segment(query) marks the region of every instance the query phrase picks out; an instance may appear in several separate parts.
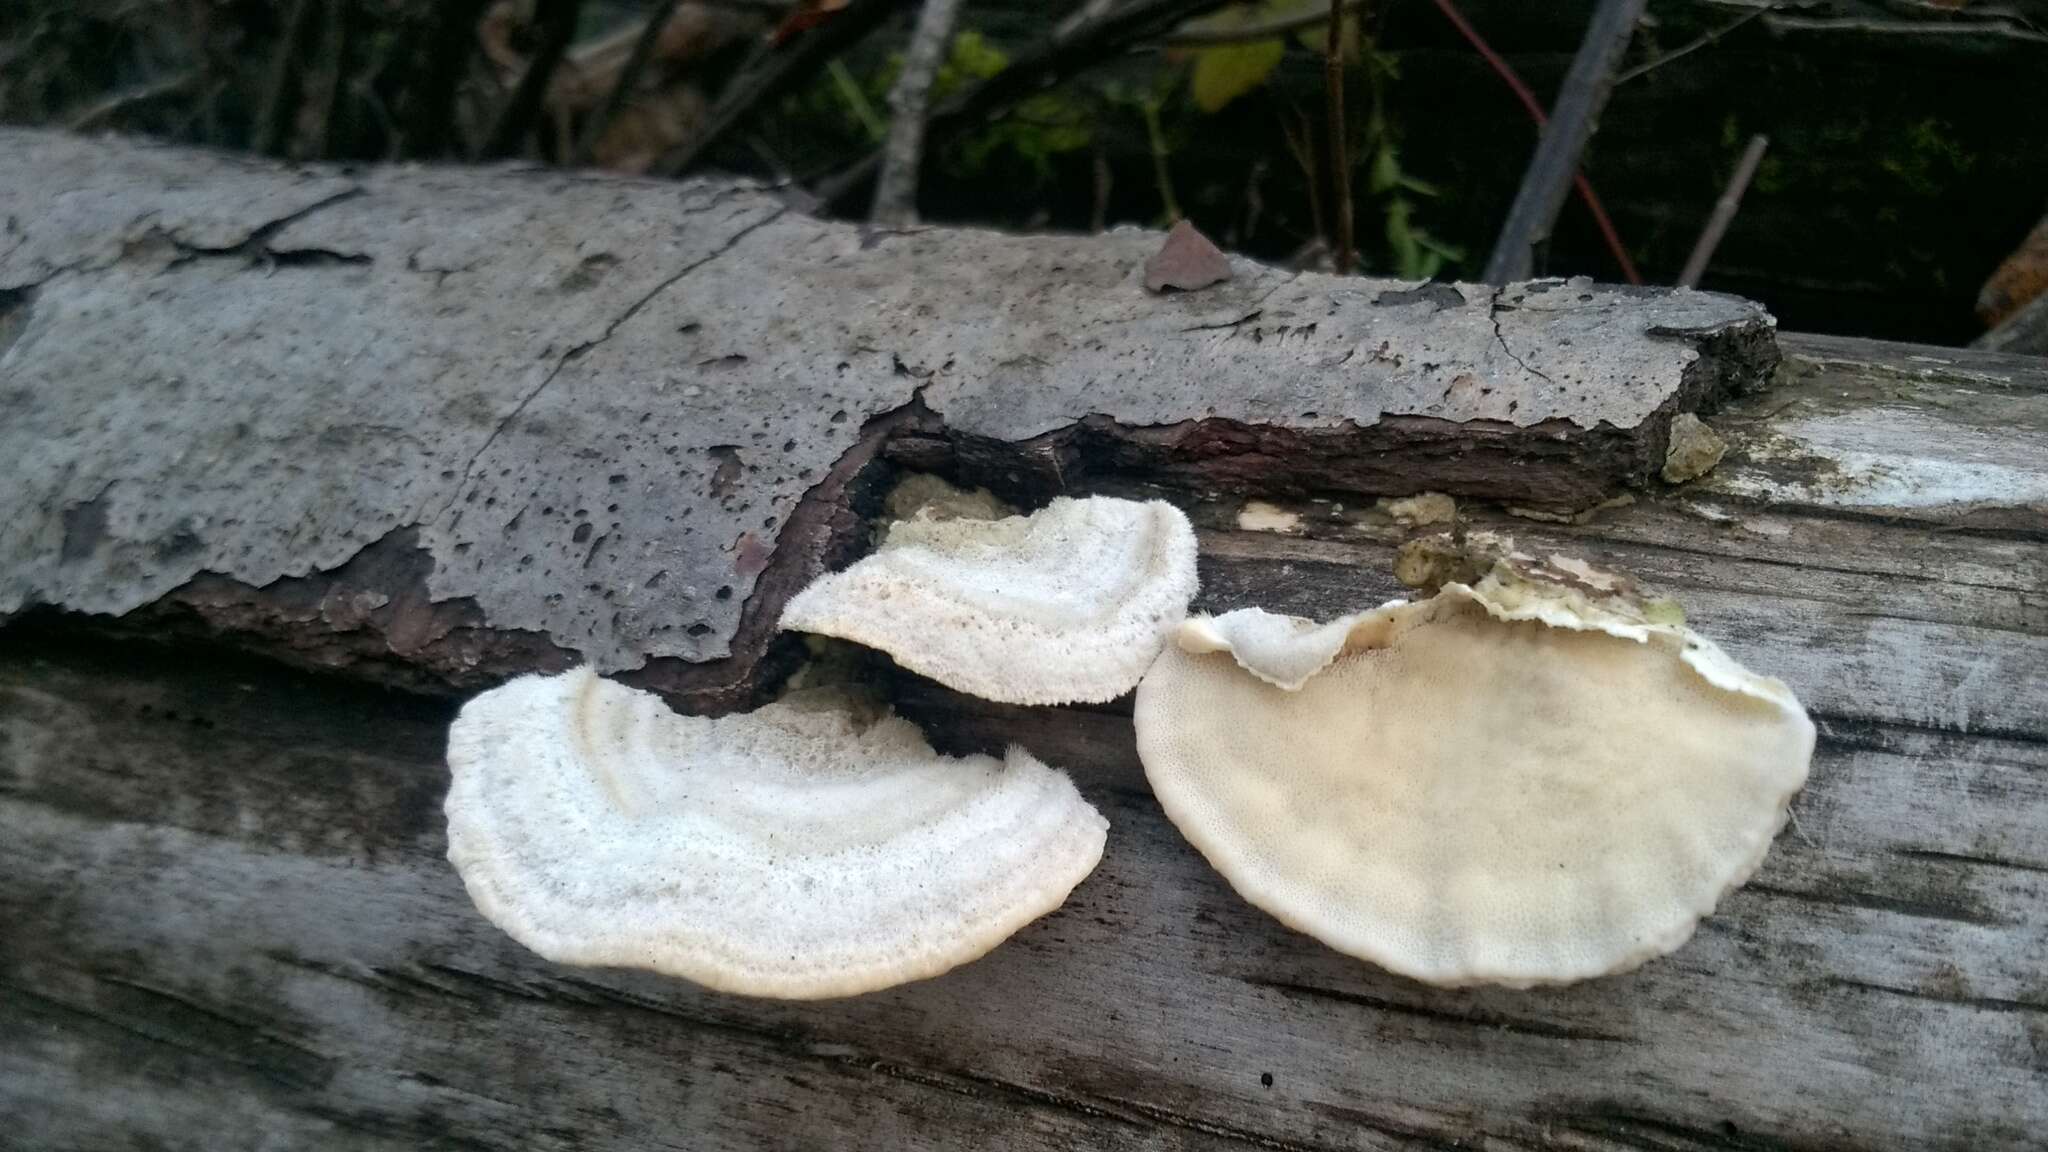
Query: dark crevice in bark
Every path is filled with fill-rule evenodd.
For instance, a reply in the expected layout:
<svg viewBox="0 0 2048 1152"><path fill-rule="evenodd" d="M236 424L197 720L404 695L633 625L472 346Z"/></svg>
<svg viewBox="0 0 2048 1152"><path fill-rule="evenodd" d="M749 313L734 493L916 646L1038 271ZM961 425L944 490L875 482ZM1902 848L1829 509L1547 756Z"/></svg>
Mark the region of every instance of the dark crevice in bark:
<svg viewBox="0 0 2048 1152"><path fill-rule="evenodd" d="M1586 427L1559 420L1531 426L1407 417L1323 429L1208 419L1135 427L1098 414L1028 440L1013 442L961 433L920 397L867 421L858 440L805 495L772 537L742 536L735 563L763 565L724 658L698 663L662 656L619 679L663 694L685 711L718 713L751 707L770 695L802 660L802 643L776 631L782 604L818 574L845 565L867 544L867 526L889 477L900 467L936 473L1032 507L1063 493L1139 488L1206 497L1217 494L1396 496L1431 490L1539 507L1578 509L1598 504L1624 485L1641 484L1662 462L1662 433L1644 428ZM433 562L409 526L371 542L340 567L259 587L207 573L119 620L68 616L109 632L214 637L304 667L337 670L411 690L439 694L471 692L521 672L561 670L580 661L577 653L539 632L496 626L473 598L433 599L427 590ZM1766 373L1777 355L1768 329L1754 325L1715 334L1683 334L1703 345L1670 408L1707 409ZM528 402L565 366L607 338L650 301L778 217L771 214L653 288L591 342L565 351ZM285 224L356 193L350 190L264 227L230 251L258 251ZM463 476L518 417L516 408L475 453ZM66 526L89 531L92 508L83 507Z"/></svg>
<svg viewBox="0 0 2048 1152"><path fill-rule="evenodd" d="M1253 978L1245 981L1251 985L1270 989L1290 998L1337 1003L1469 1029L1477 1028L1540 1039L1574 1042L1629 1044L1637 1043L1637 1038L1542 1021L1512 1018L1482 1011L1464 1012L1418 1004L1405 1003L1364 994L1317 987L1288 981Z"/></svg>

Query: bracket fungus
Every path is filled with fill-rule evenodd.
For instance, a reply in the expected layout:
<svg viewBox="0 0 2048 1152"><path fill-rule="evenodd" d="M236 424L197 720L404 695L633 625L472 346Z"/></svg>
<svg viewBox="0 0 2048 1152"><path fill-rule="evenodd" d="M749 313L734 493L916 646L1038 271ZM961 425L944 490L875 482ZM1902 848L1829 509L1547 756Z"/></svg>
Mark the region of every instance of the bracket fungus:
<svg viewBox="0 0 2048 1152"><path fill-rule="evenodd" d="M1230 611L1219 616L1199 615L1186 620L1175 638L1180 650L1193 654L1228 652L1241 668L1268 684L1293 692L1336 659L1349 643L1353 627L1368 614L1355 614L1320 623L1308 619L1251 608Z"/></svg>
<svg viewBox="0 0 2048 1152"><path fill-rule="evenodd" d="M1195 534L1184 513L1162 501L1061 497L1028 516L987 519L919 517L894 523L875 552L842 571L822 576L789 600L781 618L781 628L831 635L885 651L904 667L958 690L1005 704L1054 704L1110 701L1135 686L1185 615L1197 585Z"/></svg>
<svg viewBox="0 0 2048 1152"><path fill-rule="evenodd" d="M1684 944L1700 918L1759 867L1807 775L1815 728L1784 683L1753 674L1622 581L1573 560L1528 558L1492 537L1474 583L1448 582L1429 600L1397 602L1320 627L1245 614L1188 622L1138 688L1134 723L1145 771L1169 818L1248 901L1339 950L1432 984L1531 987L1625 971Z"/></svg>
<svg viewBox="0 0 2048 1152"><path fill-rule="evenodd" d="M982 955L1027 923L1057 907L1100 860L1108 824L1063 775L1013 747L1005 759L939 756L909 722L891 716L863 725L838 700L791 697L746 714L713 719L675 715L656 696L606 681L585 668L555 676L524 676L466 704L449 734L448 853L479 910L518 941L554 962L652 969L732 993L802 999L850 995L932 976Z"/></svg>

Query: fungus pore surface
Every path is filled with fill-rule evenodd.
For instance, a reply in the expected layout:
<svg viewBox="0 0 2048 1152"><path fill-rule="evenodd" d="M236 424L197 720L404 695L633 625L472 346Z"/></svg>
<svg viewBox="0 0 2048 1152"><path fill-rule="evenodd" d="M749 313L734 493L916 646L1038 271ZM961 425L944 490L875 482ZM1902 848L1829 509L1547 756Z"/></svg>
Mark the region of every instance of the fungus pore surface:
<svg viewBox="0 0 2048 1152"><path fill-rule="evenodd" d="M1037 704L1108 701L1132 689L1182 619L1196 589L1196 540L1185 515L1168 503L1095 497L1057 500L1031 515L992 519L913 518L893 524L877 551L843 571L821 577L789 601L780 620L783 628L832 635L885 651L901 665L963 692L1002 703Z"/></svg>
<svg viewBox="0 0 2048 1152"><path fill-rule="evenodd" d="M1539 577L1519 553L1472 585L1451 583L1425 602L1398 602L1315 629L1240 626L1224 636L1209 621L1191 620L1140 685L1134 713L1139 750L1151 785L1173 822L1248 901L1339 950L1431 984L1537 986L1624 971L1683 945L1702 916L1759 867L1806 777L1815 729L1784 684L1749 672L1712 644L1577 562L1552 557ZM1312 657L1329 647L1339 628L1338 652L1290 691L1275 682L1267 634L1313 638Z"/></svg>
<svg viewBox="0 0 2048 1152"><path fill-rule="evenodd" d="M1013 747L1005 759L938 756L910 723L891 716L865 725L832 696L789 698L746 714L713 719L676 715L656 696L606 681L585 669L554 676L525 676L465 705L449 735L448 853L479 910L522 944L558 963L646 968L738 994L802 999L849 995L936 975L987 952L1026 923L1058 906L1100 859L1108 824L1062 774Z"/></svg>

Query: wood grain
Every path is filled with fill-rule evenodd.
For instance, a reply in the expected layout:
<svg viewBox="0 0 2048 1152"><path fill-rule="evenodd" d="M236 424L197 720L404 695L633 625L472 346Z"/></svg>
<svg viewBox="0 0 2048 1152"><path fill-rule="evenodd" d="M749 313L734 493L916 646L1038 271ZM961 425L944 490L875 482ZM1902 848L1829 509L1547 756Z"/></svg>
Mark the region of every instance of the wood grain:
<svg viewBox="0 0 2048 1152"><path fill-rule="evenodd" d="M1143 781L1123 704L1087 709L996 708L890 672L899 707L954 749L1020 742L1070 771L1114 825L1104 864L1061 908L982 960L936 980L842 1002L788 1005L727 997L644 974L566 969L535 959L480 919L443 859L441 746L450 705L179 641L111 640L63 621L19 622L0 635L0 1105L11 1139L36 1148L950 1148L1678 1150L2032 1149L2048 1123L2048 520L2031 492L2048 459L2022 450L2048 429L2048 391L2031 363L1952 352L1790 338L1778 387L1719 420L1739 447L1711 478L1567 525L1469 504L1467 518L1633 570L1754 667L1785 676L1817 715L1822 735L1811 781L1765 867L1673 955L1625 976L1536 992L1430 990L1334 953L1242 904L1165 822ZM1321 615L1394 595L1385 561L1407 530L1367 504L1300 500L1297 532L1240 531L1235 498L1192 503L1202 529L1205 607L1251 603ZM1955 488L1904 508L1870 504L1858 480L1816 485L1812 456L1755 449L1829 415L1874 409L1902 414L1882 451L1896 471L1957 476Z"/></svg>

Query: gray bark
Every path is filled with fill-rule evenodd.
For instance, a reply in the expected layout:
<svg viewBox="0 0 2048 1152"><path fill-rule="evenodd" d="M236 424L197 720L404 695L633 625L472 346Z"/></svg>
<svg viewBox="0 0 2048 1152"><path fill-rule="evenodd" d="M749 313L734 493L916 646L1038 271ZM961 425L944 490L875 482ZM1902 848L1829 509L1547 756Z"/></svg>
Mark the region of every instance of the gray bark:
<svg viewBox="0 0 2048 1152"><path fill-rule="evenodd" d="M897 78L888 97L892 114L870 217L872 223L891 228L917 223L917 197L930 92L952 41L952 33L960 0L924 0Z"/></svg>
<svg viewBox="0 0 2048 1152"><path fill-rule="evenodd" d="M1731 297L1542 281L1496 289L1298 275L1240 261L1231 281L1199 292L1154 296L1140 282L1158 233L1036 238L933 229L878 237L801 216L746 184L638 181L514 170L297 171L148 145L15 131L0 135L0 212L14 230L0 256L6 320L0 389L0 615L38 605L113 616L169 614L307 658L418 683L477 685L504 667L593 662L709 710L746 704L783 668L771 639L782 598L855 546L865 465L880 452L1034 498L1118 470L1193 491L1456 492L1566 509L1592 505L1656 472L1670 418L1758 384L1776 355L1767 314Z"/></svg>
<svg viewBox="0 0 2048 1152"><path fill-rule="evenodd" d="M939 979L848 1001L791 1005L724 996L643 974L568 969L537 960L480 919L442 855L444 704L182 649L91 643L69 622L18 622L0 640L0 1104L8 1139L28 1148L613 1148L1418 1149L1602 1151L2033 1149L2048 1116L2048 547L2048 370L2030 359L1797 337L1773 390L1713 418L1735 446L1710 477L1569 526L1509 517L1482 501L1462 502L1470 521L1637 573L1752 667L1784 676L1814 711L1822 734L1811 780L1765 866L1676 953L1632 973L1563 989L1442 991L1400 980L1287 931L1240 901L1165 821L1144 785L1121 709L1000 709L899 679L897 705L953 748L1020 742L1073 774L1114 825L1104 864L1063 907L981 960ZM1236 498L1185 502L1201 527L1205 609L1249 604L1321 616L1377 602L1400 528L1367 504L1274 498L1301 519L1293 533L1241 530Z"/></svg>
<svg viewBox="0 0 2048 1152"><path fill-rule="evenodd" d="M797 219L750 189L509 173L412 171L300 176L189 153L13 134L0 178L0 438L0 563L20 614L0 638L0 1139L31 1148L934 1148L1634 1150L2035 1148L2048 1117L2048 365L2036 358L1792 336L1772 384L1708 415L1731 448L1714 472L1677 489L1639 481L1663 459L1655 412L1734 389L1757 346L1646 334L1655 325L1757 333L1755 312L1723 298L1544 285L1494 292L1285 276L1246 264L1220 289L1154 299L1135 283L1152 235L1083 240L919 231L865 247L853 230ZM1466 521L1637 574L1751 667L1786 678L1820 725L1813 777L1764 867L1675 954L1613 979L1529 992L1427 989L1334 953L1245 906L1165 821L1139 774L1125 708L1003 709L878 668L895 704L949 749L1021 744L1070 772L1114 825L1105 861L1060 910L946 977L840 1003L745 1001L644 974L568 969L537 960L478 917L443 854L446 703L185 643L192 624L314 664L492 680L564 657L556 642L623 651L694 603L637 597L766 563L750 594L861 539L861 492L896 466L937 467L1023 491L1147 491L1178 500L1200 527L1204 607L1334 614L1381 601L1402 528L1363 493L1458 487ZM1511 513L1529 494L1603 496L1635 479L1634 502L1562 524Z"/></svg>

